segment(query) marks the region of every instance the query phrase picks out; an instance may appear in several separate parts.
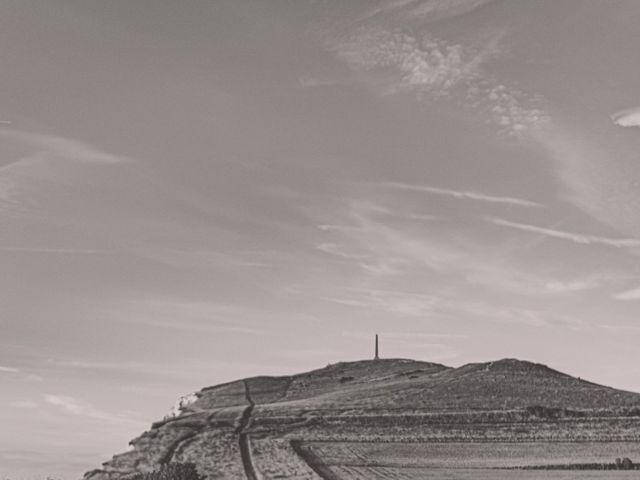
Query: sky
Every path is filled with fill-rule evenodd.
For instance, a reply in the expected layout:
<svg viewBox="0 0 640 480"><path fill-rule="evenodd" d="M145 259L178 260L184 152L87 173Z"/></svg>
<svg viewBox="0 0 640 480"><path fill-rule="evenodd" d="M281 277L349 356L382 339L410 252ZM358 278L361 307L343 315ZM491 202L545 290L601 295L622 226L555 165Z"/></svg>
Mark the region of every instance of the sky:
<svg viewBox="0 0 640 480"><path fill-rule="evenodd" d="M109 458L166 413L179 396L212 384L250 376L292 374L336 362L372 357L374 332L380 334L381 355L458 365L513 357L543 363L568 373L618 388L640 391L640 94L639 89L640 3L636 1L512 0L224 0L194 1L1 0L0 11L0 479L76 478Z"/></svg>

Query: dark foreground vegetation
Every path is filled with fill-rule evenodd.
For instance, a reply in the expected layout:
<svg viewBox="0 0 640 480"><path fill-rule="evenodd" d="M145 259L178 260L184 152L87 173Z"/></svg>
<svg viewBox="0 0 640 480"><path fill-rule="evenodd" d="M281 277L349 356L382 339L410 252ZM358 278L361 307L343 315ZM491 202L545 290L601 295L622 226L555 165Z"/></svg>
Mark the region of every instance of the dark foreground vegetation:
<svg viewBox="0 0 640 480"><path fill-rule="evenodd" d="M146 473L138 473L124 477L124 480L205 480L198 473L194 463L171 463L160 466L160 468L152 472Z"/></svg>

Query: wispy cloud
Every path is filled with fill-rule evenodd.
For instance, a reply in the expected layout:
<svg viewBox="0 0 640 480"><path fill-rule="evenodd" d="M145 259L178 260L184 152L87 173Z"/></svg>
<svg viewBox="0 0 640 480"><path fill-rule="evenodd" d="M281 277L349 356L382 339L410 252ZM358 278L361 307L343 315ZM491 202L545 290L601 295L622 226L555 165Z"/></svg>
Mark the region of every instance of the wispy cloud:
<svg viewBox="0 0 640 480"><path fill-rule="evenodd" d="M551 280L545 284L545 288L550 291L558 293L577 292L594 289L600 287L608 281L611 280L611 276L605 275L590 275L585 277L566 281L556 280Z"/></svg>
<svg viewBox="0 0 640 480"><path fill-rule="evenodd" d="M68 189L70 183L91 168L100 166L105 167L127 163L130 158L105 152L84 142L53 135L9 129L11 130L0 130L0 138L8 142L12 142L27 150L25 154L0 167L0 212L8 216L19 217L33 210L34 206L39 204L40 199L47 196L53 189L62 188Z"/></svg>
<svg viewBox="0 0 640 480"><path fill-rule="evenodd" d="M638 289L634 289L621 292L614 295L614 298L620 300L640 300L640 288L636 288Z"/></svg>
<svg viewBox="0 0 640 480"><path fill-rule="evenodd" d="M77 140L49 134L9 129L0 130L0 136L8 140L17 141L34 149L36 155L40 154L51 155L55 157L84 163L103 164L116 164L132 160L125 156L111 154L103 151L91 145Z"/></svg>
<svg viewBox="0 0 640 480"><path fill-rule="evenodd" d="M441 277L443 286L455 281L496 291L529 296L541 296L560 295L595 288L617 278L608 274L589 275L573 278L547 272L537 273L530 268L523 269L517 260L512 261L500 246L478 245L459 236L456 225L446 224L435 230L410 223L401 216L391 217L388 210L374 203L361 200L353 200L333 219L339 219L339 225L323 225L323 252L335 257L336 261L358 268L367 287L361 291L355 289L321 295L324 299L340 305L372 309L407 316L423 316L433 312L437 295L432 289L426 296L419 291L413 293L385 288L374 288L375 282L400 281L404 277L423 277L427 283ZM608 240L600 238L568 234L575 241ZM533 229L539 235L561 234L561 232ZM488 219L499 223L501 219ZM623 239L620 246L627 246ZM509 222L509 228L516 228Z"/></svg>
<svg viewBox="0 0 640 480"><path fill-rule="evenodd" d="M542 148L543 153L551 160L556 175L564 187L563 197L586 213L604 224L634 237L640 237L640 230L637 213L640 209L640 195L637 185L640 178L635 169L624 165L616 156L616 144L605 145L592 141L585 133L556 120L554 129L532 131L532 137Z"/></svg>
<svg viewBox="0 0 640 480"><path fill-rule="evenodd" d="M463 253L453 248L449 248L425 237L417 237L404 231L399 228L388 225L384 220L389 217L391 211L374 203L360 200L351 200L345 211L347 217L345 223L348 227L330 233L338 234L340 241L332 242L341 246L339 257L344 257L344 252L348 252L355 262L362 268L375 275L396 275L406 268L425 267L436 271L449 269Z"/></svg>
<svg viewBox="0 0 640 480"><path fill-rule="evenodd" d="M15 373L19 372L19 369L12 367L4 366L0 366L0 372L9 373Z"/></svg>
<svg viewBox="0 0 640 480"><path fill-rule="evenodd" d="M546 236L571 241L578 244L589 245L602 245L620 248L640 247L640 239L628 238L611 238L585 234L581 234L569 232L526 224L508 221L503 219L489 217L485 219L491 223L519 230L535 233Z"/></svg>
<svg viewBox="0 0 640 480"><path fill-rule="evenodd" d="M422 19L426 18L431 21L435 21L444 18L448 18L471 12L481 6L491 2L494 0L423 0L414 2L415 6L409 10L408 15Z"/></svg>
<svg viewBox="0 0 640 480"><path fill-rule="evenodd" d="M427 23L464 14L470 12L483 5L489 3L494 0L391 0L381 2L361 17L361 21L375 17L386 16L392 16L404 20L414 19Z"/></svg>
<svg viewBox="0 0 640 480"><path fill-rule="evenodd" d="M418 185L395 182L383 182L380 186L393 189L410 191L421 192L437 195L447 196L458 199L472 200L491 203L499 203L525 207L541 207L542 205L536 202L529 200L506 196L497 196L471 191L466 191L435 187L426 185Z"/></svg>
<svg viewBox="0 0 640 480"><path fill-rule="evenodd" d="M348 251L346 247L342 245L336 243L330 242L324 242L316 245L316 249L331 255L342 257L346 259L365 259L369 256L361 253L353 252Z"/></svg>
<svg viewBox="0 0 640 480"><path fill-rule="evenodd" d="M640 107L635 107L637 108L628 109L617 112L611 116L612 121L618 126L627 127L640 127Z"/></svg>
<svg viewBox="0 0 640 480"><path fill-rule="evenodd" d="M453 279L492 290L527 296L548 295L558 295L595 288L618 278L612 274L585 275L581 277L573 278L547 272L537 274L529 268L524 270L501 249L466 241L457 234L455 225L447 224L435 229L409 223L403 216L391 217L390 211L371 202L353 200L343 210L339 225L323 225L323 252L332 255L339 261L359 267L369 282L385 279L400 279L404 276L424 275L432 279L436 276L448 276L446 283ZM375 306L378 310L415 315L422 315L431 310L433 298L429 296L415 296L400 292L394 295L387 289L372 289L370 283L365 294L332 294L323 296L335 303L354 306ZM510 228L521 227L540 235L547 235L566 233L548 229L530 230L527 225L489 218L492 223L503 223ZM612 239L566 234L575 241L592 242ZM616 239L622 242L619 246L634 246L633 242Z"/></svg>
<svg viewBox="0 0 640 480"><path fill-rule="evenodd" d="M44 399L46 403L55 407L68 414L76 416L109 422L138 423L139 422L125 416L112 414L101 410L83 400L67 395L44 394Z"/></svg>

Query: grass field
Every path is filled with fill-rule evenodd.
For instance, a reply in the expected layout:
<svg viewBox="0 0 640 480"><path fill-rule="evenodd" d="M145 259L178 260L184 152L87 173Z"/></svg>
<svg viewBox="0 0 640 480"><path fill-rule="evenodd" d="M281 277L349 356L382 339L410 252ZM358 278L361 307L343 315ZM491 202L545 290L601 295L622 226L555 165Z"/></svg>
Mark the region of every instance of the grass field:
<svg viewBox="0 0 640 480"><path fill-rule="evenodd" d="M638 478L638 472L630 471L524 471L485 469L453 469L447 470L431 468L400 468L378 467L337 467L333 469L338 480L513 480L584 480L588 479L619 480Z"/></svg>
<svg viewBox="0 0 640 480"><path fill-rule="evenodd" d="M354 442L309 442L301 445L302 456L309 462L324 471L327 479L335 480L395 479L399 480L438 479L531 479L638 478L638 471L612 471L504 470L508 468L531 466L597 463L612 463L617 457L628 457L637 461L640 457L640 444L633 442L536 442L511 443L491 442L467 443L376 443Z"/></svg>

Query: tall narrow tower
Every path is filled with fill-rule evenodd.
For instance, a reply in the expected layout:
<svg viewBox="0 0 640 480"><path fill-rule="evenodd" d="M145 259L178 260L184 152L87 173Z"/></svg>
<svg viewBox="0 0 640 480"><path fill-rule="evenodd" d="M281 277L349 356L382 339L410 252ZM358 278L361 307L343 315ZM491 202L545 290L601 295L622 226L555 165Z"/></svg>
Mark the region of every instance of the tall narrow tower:
<svg viewBox="0 0 640 480"><path fill-rule="evenodd" d="M379 360L379 349L378 338L378 334L376 334L375 337L375 353L374 360Z"/></svg>

